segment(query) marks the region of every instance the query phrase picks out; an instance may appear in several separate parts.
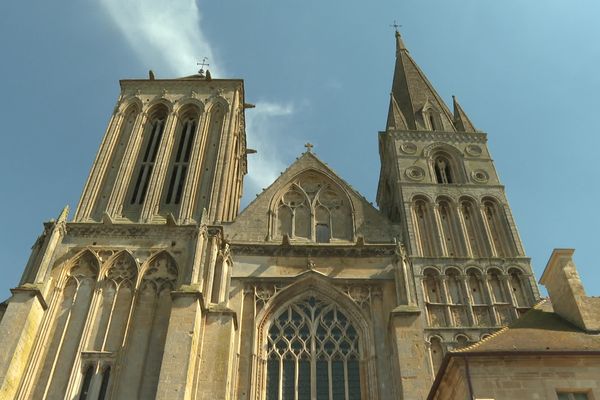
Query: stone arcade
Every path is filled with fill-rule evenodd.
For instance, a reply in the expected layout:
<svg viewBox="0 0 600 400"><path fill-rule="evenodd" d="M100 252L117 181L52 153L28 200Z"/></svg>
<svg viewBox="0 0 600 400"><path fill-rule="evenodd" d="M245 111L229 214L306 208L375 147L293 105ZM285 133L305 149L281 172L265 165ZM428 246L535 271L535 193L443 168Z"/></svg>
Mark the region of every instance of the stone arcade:
<svg viewBox="0 0 600 400"><path fill-rule="evenodd" d="M486 134L476 129L455 99L451 113L412 58L396 32L396 62L386 128L378 135L381 166L376 209L318 158L309 148L240 214L239 207L247 160L244 84L240 79L213 79L202 74L176 79L121 80L121 93L72 221L67 221L68 209L44 226L19 283L0 310L0 399L345 399L425 399L445 352L480 340L519 317L539 300L539 294L504 192L487 147Z"/></svg>

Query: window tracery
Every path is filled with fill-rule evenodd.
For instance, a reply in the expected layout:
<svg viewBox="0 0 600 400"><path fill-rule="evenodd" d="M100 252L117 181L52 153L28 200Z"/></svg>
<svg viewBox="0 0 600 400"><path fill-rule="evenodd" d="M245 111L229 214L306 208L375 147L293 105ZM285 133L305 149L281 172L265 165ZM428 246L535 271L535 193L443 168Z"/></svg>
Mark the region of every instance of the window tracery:
<svg viewBox="0 0 600 400"><path fill-rule="evenodd" d="M320 400L343 399L349 400L361 398L360 357L359 334L345 314L334 304L330 304L311 296L288 306L276 316L269 328L267 342L267 400L297 399L302 400L316 399Z"/></svg>
<svg viewBox="0 0 600 400"><path fill-rule="evenodd" d="M308 173L303 175L292 183L288 189L280 198L276 206L275 237L282 237L286 235L291 239L310 240L322 243L339 240L350 241L353 237L353 226L351 205L348 196L335 184L319 174L315 173Z"/></svg>

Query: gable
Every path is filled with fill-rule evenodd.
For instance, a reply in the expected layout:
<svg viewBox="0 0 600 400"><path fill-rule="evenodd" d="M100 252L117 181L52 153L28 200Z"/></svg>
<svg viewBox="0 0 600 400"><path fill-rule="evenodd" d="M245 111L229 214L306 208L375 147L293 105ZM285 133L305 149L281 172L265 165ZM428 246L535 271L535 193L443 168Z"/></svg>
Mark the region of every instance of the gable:
<svg viewBox="0 0 600 400"><path fill-rule="evenodd" d="M368 243L389 243L400 234L400 227L392 223L312 153L306 152L294 163L272 184L241 212L232 224L225 226L225 233L229 240L237 242L269 242L280 243L284 240L299 244L320 242L337 243L355 243L360 236Z"/></svg>

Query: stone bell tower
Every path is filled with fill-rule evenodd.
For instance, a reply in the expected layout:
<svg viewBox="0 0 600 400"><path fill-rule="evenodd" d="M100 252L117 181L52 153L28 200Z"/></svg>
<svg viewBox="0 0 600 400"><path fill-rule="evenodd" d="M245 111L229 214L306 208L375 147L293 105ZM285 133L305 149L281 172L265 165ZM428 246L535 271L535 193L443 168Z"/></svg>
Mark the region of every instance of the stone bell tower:
<svg viewBox="0 0 600 400"><path fill-rule="evenodd" d="M45 224L44 233L37 239L19 285L0 310L0 399L124 399L129 398L184 399L194 393L211 390L215 398L224 398L232 378L216 366L228 363L232 349L229 345L203 347L202 342L232 337L237 321L228 307L228 292L232 265L228 246L223 237L222 222L232 221L238 213L246 164L245 110L243 81L236 79L213 79L201 70L199 74L177 79L141 79L120 81L121 92L85 187L73 221L68 222L68 207L58 218Z"/></svg>
<svg viewBox="0 0 600 400"><path fill-rule="evenodd" d="M440 357L445 349L477 340L493 328L509 323L530 307L539 297L529 260L526 256L502 185L499 179L487 146L487 135L475 127L454 97L452 113L408 52L400 35L396 32L396 60L386 129L379 134L381 169L377 198L380 208L392 221L400 222L404 229L404 240L412 261L420 299L427 317L427 339L432 347L432 358Z"/></svg>
<svg viewBox="0 0 600 400"><path fill-rule="evenodd" d="M168 217L183 223L198 222L203 214L209 221L231 221L238 211L242 190L242 178L246 171L245 137L239 133L244 130L243 89L241 81L208 79L201 74L179 79L120 80L121 94L83 192L75 217L76 222L101 221L104 217L116 222L164 222Z"/></svg>

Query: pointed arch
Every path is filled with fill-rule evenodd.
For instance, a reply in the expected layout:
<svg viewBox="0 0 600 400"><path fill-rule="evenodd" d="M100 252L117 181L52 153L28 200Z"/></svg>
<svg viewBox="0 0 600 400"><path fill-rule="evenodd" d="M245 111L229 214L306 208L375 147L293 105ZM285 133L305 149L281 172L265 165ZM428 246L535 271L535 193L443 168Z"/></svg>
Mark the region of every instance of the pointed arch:
<svg viewBox="0 0 600 400"><path fill-rule="evenodd" d="M279 292L270 299L256 317L256 332L255 351L259 356L254 359L253 370L255 386L251 389L257 398L263 398L262 394L268 390L269 378L273 371L274 366L269 364L270 344L274 345L278 340L275 333L270 328L276 326L282 328L286 321L274 322L281 316L294 309L306 301L323 304L323 310L339 310L334 312L340 314L356 332L357 354L358 362L356 367L348 365L344 367L353 373L360 383L358 398L377 398L377 389L375 383L375 373L373 332L364 311L345 294L330 284L327 278L315 272L310 272L290 286ZM315 386L328 384L320 374L322 380L313 383L313 391L319 390ZM318 329L317 330L298 334L309 334L309 336L318 334ZM297 367L288 366L282 368L303 368L300 362ZM344 327L343 332L349 332Z"/></svg>
<svg viewBox="0 0 600 400"><path fill-rule="evenodd" d="M92 351L100 351L115 352L119 350L123 343L126 327L130 314L137 280L138 270L137 262L130 252L123 250L113 255L105 264L101 272L100 278L98 299L93 314L93 322L88 336L86 348Z"/></svg>
<svg viewBox="0 0 600 400"><path fill-rule="evenodd" d="M33 394L33 398L56 398L64 396L75 364L79 361L79 350L84 328L88 317L95 286L100 267L97 257L90 249L84 249L67 261L63 270L64 274L61 279L64 284L56 286L61 289L56 292L57 300L48 314L51 319L50 330L44 347L45 352L40 358L40 368Z"/></svg>
<svg viewBox="0 0 600 400"><path fill-rule="evenodd" d="M123 368L118 377L114 391L117 398L155 398L158 385L158 381L164 350L168 325L172 304L171 293L176 287L179 277L179 269L174 257L167 251L163 250L150 257L142 266L140 273L138 296L135 302L131 325L127 340L128 344L123 364Z"/></svg>
<svg viewBox="0 0 600 400"><path fill-rule="evenodd" d="M350 195L342 182L329 174L313 168L307 168L294 176L290 181L274 194L270 202L270 238L275 240L287 235L292 239L306 240L322 242L339 241L350 241L354 239L354 207Z"/></svg>

